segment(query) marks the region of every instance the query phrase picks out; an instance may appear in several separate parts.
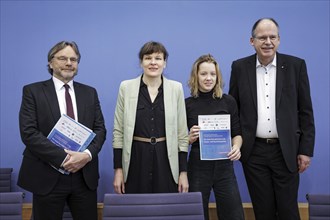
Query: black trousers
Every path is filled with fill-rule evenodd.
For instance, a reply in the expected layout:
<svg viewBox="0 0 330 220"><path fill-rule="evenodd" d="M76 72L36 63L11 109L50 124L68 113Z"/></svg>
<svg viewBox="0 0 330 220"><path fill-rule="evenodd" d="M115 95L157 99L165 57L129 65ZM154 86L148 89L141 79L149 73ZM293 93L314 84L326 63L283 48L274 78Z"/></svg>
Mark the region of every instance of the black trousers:
<svg viewBox="0 0 330 220"><path fill-rule="evenodd" d="M268 144L256 141L254 147L254 149L247 163L243 163L243 168L254 210L256 220L298 220L300 219L297 199L298 195L299 179L299 175L298 171L293 173L288 170L285 162L283 156L279 143L273 144Z"/></svg>
<svg viewBox="0 0 330 220"><path fill-rule="evenodd" d="M213 190L215 197L218 218L222 220L244 220L244 213L241 199L232 161L228 160L216 160L212 161L208 160L200 160L200 156L199 149L192 149L189 154L188 169L189 191L192 192L201 192L202 194L204 213L204 220L209 220L209 200L212 189Z"/></svg>
<svg viewBox="0 0 330 220"><path fill-rule="evenodd" d="M45 195L39 195L33 194L33 214L34 220L62 220L64 206L66 202L70 209L72 216L74 220L97 220L97 194L96 190L90 190L86 185L81 171L73 174L67 175L61 175L58 182L54 188L49 194Z"/></svg>

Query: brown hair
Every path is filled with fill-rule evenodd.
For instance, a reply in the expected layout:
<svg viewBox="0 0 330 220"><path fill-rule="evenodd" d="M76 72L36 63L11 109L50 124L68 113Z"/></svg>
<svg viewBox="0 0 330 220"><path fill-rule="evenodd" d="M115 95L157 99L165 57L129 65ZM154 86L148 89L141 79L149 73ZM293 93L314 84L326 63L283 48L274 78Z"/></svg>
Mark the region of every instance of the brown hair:
<svg viewBox="0 0 330 220"><path fill-rule="evenodd" d="M164 57L164 60L167 61L168 55L169 55L166 49L163 44L162 44L158 42L151 41L146 43L141 47L139 54L139 58L141 63L144 55L148 55L154 53L163 53Z"/></svg>

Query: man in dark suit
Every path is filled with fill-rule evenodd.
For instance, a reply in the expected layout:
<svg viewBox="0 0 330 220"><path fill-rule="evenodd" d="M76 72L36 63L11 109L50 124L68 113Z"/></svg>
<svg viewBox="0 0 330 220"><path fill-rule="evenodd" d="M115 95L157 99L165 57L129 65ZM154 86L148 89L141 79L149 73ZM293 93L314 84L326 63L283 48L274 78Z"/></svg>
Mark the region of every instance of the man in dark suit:
<svg viewBox="0 0 330 220"><path fill-rule="evenodd" d="M305 171L308 167L313 154L315 134L314 119L306 64L304 60L291 56L278 53L277 49L280 43L279 27L276 21L270 17L257 20L253 27L250 42L256 51L254 55L234 61L232 65L229 93L235 98L238 104L243 140L241 159L255 214L257 220L287 220L300 219L297 202L299 181L299 174Z"/></svg>
<svg viewBox="0 0 330 220"><path fill-rule="evenodd" d="M81 220L97 220L97 189L99 176L98 167L98 156L106 137L106 130L96 89L72 80L77 73L80 56L77 44L73 42L62 41L55 45L48 53L48 70L53 77L49 80L24 86L22 102L19 115L19 121L21 137L26 147L23 153L23 159L18 179L19 186L33 193L33 215L35 220L58 220L62 219L65 202L69 205L73 218ZM66 91L65 84L70 86L68 90L73 108L72 118L93 130L96 136L84 152L75 152L61 149L46 138L62 114L69 114L65 95ZM69 171L69 175L60 173L57 169Z"/></svg>

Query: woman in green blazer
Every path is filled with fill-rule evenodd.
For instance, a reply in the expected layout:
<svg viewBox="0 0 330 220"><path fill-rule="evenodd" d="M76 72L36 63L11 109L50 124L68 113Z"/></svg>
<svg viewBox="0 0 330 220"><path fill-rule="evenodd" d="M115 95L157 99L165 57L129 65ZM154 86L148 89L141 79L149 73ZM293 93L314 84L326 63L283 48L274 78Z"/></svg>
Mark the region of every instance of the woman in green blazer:
<svg viewBox="0 0 330 220"><path fill-rule="evenodd" d="M151 193L184 192L188 192L187 168L188 134L186 126L186 115L183 90L181 83L166 79L163 75L163 71L166 66L168 53L163 45L157 42L147 42L141 49L139 53L140 64L143 72L140 76L134 79L123 81L120 86L115 112L113 136L114 162L114 166L115 172L113 185L116 193Z"/></svg>

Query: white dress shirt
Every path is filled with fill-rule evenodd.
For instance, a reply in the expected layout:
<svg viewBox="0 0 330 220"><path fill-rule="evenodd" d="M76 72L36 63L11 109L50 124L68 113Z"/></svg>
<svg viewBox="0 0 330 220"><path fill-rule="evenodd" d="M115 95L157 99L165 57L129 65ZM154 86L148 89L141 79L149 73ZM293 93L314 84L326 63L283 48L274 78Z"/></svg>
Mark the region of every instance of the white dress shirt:
<svg viewBox="0 0 330 220"><path fill-rule="evenodd" d="M257 82L257 99L258 119L256 137L263 138L277 138L278 136L276 124L276 54L272 62L266 66L264 66L260 63L258 59L256 64Z"/></svg>
<svg viewBox="0 0 330 220"><path fill-rule="evenodd" d="M65 84L60 80L55 77L52 77L54 83L57 96L61 114L67 114L66 109L65 90L64 86ZM67 83L70 86L69 93L71 97L73 108L76 122L77 120L78 122L78 116L76 100L73 83L73 80L72 80Z"/></svg>

